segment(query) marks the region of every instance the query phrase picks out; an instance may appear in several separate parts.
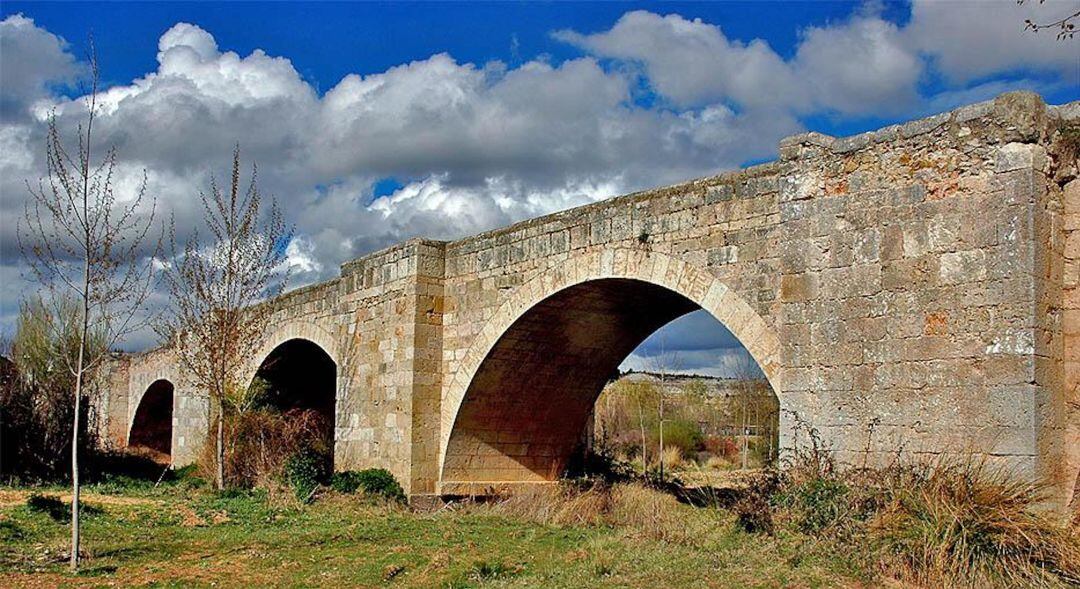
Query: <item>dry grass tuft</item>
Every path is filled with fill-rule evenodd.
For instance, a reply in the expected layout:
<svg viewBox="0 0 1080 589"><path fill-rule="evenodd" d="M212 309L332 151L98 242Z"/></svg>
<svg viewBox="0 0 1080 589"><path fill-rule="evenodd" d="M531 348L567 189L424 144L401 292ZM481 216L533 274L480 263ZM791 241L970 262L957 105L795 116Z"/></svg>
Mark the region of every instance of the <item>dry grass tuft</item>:
<svg viewBox="0 0 1080 589"><path fill-rule="evenodd" d="M836 544L836 551L865 553L878 571L909 586L990 587L1060 587L1080 583L1080 533L1049 518L1039 507L1044 499L1042 487L1017 479L1011 472L972 455L941 458L932 462L903 464L898 461L885 467L838 469L831 455L816 443L796 452L784 470L767 472L734 508L746 530L770 532L782 526Z"/></svg>
<svg viewBox="0 0 1080 589"><path fill-rule="evenodd" d="M526 488L491 506L491 510L501 515L549 525L596 525L604 523L606 514L610 509L611 495L610 488L602 485L582 486L565 483L547 485L537 485Z"/></svg>
<svg viewBox="0 0 1080 589"><path fill-rule="evenodd" d="M612 491L612 512L610 518L612 524L629 528L651 539L680 544L693 544L695 540L695 522L701 514L688 512L697 511L681 504L671 495L657 490L639 483L629 483L615 486Z"/></svg>
<svg viewBox="0 0 1080 589"><path fill-rule="evenodd" d="M664 464L665 468L672 470L676 470L684 466L684 456L682 450L677 446L665 446L662 456L663 456Z"/></svg>
<svg viewBox="0 0 1080 589"><path fill-rule="evenodd" d="M588 484L565 482L554 485L540 485L522 490L497 503L471 506L467 509L483 511L507 517L550 525L606 525L615 526L646 538L691 546L702 545L711 530L717 529L723 512L715 509L698 509L681 503L671 494L637 482L609 484L600 483Z"/></svg>
<svg viewBox="0 0 1080 589"><path fill-rule="evenodd" d="M1080 582L1080 544L1067 528L1053 521L1037 509L1043 497L1041 487L1016 480L1004 469L990 467L982 461L942 462L928 467L895 467L887 493L888 500L871 522L871 528L880 540L883 568L901 579L929 585L1012 587L1055 587Z"/></svg>

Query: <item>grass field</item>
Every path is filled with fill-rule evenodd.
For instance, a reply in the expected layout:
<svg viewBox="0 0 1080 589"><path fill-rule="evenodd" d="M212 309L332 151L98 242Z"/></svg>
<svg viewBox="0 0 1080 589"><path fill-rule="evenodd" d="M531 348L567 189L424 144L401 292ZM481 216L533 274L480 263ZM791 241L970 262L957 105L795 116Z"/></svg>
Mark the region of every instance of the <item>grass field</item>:
<svg viewBox="0 0 1080 589"><path fill-rule="evenodd" d="M151 484L91 486L84 497L89 513L84 518L84 569L77 575L69 574L64 561L69 532L61 504L40 497L27 501L33 494L63 498L63 489L0 488L0 587L133 586L488 587L862 587L856 562L832 555L812 537L784 532L776 536L746 534L735 525L734 516L724 510L677 505L678 516L694 522L692 531L676 535L655 533L647 524L549 525L510 515L493 506L466 506L425 514L355 496L327 493L308 506L273 507L262 492L219 494L178 481L155 488Z"/></svg>

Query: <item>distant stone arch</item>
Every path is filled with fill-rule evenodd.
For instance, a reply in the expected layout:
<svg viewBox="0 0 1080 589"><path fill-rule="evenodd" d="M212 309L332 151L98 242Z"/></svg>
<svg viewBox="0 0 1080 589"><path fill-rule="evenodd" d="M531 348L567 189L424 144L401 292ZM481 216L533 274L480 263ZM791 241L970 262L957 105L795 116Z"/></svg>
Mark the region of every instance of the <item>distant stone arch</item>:
<svg viewBox="0 0 1080 589"><path fill-rule="evenodd" d="M141 396L132 418L127 437L127 447L149 450L156 454L155 458L171 460L173 432L173 411L175 392L174 384L168 379L158 379L149 385Z"/></svg>
<svg viewBox="0 0 1080 589"><path fill-rule="evenodd" d="M490 381L503 378L492 363L502 362L506 370L517 370L517 366L546 366L551 372L539 378L558 379L563 372L577 370L577 374L561 386L574 387L584 373L569 360L552 357L565 347L591 355L589 362L614 368L639 342L665 323L698 307L707 310L731 331L749 351L784 405L777 383L780 346L776 333L742 297L704 269L669 255L628 248L614 248L577 255L543 271L517 288L485 325L456 372L444 397L439 460L440 483L453 482L465 472L474 480L497 481L506 476L524 481L551 480L562 465L557 455L566 451L565 445L550 436L566 438L567 432L526 432L531 427L552 429L552 421L532 401L527 410L510 408L518 400L476 391L500 389L500 385ZM607 313L579 335L562 333L563 339L546 348L536 348L546 329L564 315L587 321L590 313ZM490 398L475 402L483 405L467 425L462 423L464 402L474 394L485 394ZM495 416L517 412L522 421L502 432ZM582 406L565 409L572 432ZM600 386L607 374L588 374L595 382L580 384L585 388ZM599 338L602 347L590 348L586 338ZM545 354L534 363L529 354ZM579 403L591 407L592 397ZM469 436L461 433L467 428L474 430ZM485 420L484 411L494 417Z"/></svg>

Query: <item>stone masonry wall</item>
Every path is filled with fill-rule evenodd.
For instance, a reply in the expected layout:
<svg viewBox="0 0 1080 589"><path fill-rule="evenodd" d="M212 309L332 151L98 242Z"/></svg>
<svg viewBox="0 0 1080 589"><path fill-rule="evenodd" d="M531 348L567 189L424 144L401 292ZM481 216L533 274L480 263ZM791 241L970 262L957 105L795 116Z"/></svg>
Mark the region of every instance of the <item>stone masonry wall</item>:
<svg viewBox="0 0 1080 589"><path fill-rule="evenodd" d="M1036 95L1016 93L933 117L841 140L812 133L785 139L778 162L603 201L453 242L411 241L342 265L340 278L285 294L268 331L266 353L293 336L312 340L329 353L338 366L336 468L388 467L414 495L442 492L443 461L463 402L495 407L515 401L469 399L473 378L511 324L561 289L607 277L658 284L713 312L756 355L781 403L781 445L798 444L803 422L815 428L842 459L878 459L902 452L912 456L971 451L1004 463L1024 475L1051 478L1064 497L1071 493L1080 459L1076 410L1080 332L1080 186L1058 146L1061 125L1076 124L1080 105L1047 108ZM455 455L455 476L469 483L492 483L512 469L469 472L479 454L503 451L479 442L475 461ZM131 358L129 415L149 382L151 355ZM545 307L545 313L575 313L583 310L572 301ZM521 348L521 371L538 367L525 342ZM511 394L515 387L488 382L484 395ZM533 322L530 338L562 337ZM186 432L206 426L191 416ZM587 370L590 358L584 356L574 370ZM609 308L613 320L633 322Z"/></svg>

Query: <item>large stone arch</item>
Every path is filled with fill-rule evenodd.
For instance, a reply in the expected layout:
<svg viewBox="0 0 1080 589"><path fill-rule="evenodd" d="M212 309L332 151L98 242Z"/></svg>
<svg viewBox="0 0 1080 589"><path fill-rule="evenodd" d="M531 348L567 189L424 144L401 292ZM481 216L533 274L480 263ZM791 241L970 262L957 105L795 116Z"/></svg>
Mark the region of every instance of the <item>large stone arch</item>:
<svg viewBox="0 0 1080 589"><path fill-rule="evenodd" d="M169 351L159 351L146 356L145 365L132 372L128 386L126 407L127 413L124 420L123 441L127 443L137 410L142 403L146 394L155 383L165 381L173 385L173 407L174 413L182 396L182 381L174 355Z"/></svg>
<svg viewBox="0 0 1080 589"><path fill-rule="evenodd" d="M579 285L609 279L635 281L676 294L712 314L738 338L757 362L779 397L782 412L784 408L784 399L778 386L780 341L772 327L737 293L704 269L669 255L640 249L610 248L574 256L541 271L516 289L487 322L457 369L443 399L438 464L440 483L445 482L447 453L465 398L480 368L503 336L529 311L558 293Z"/></svg>

